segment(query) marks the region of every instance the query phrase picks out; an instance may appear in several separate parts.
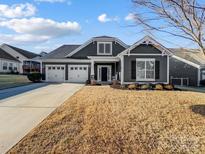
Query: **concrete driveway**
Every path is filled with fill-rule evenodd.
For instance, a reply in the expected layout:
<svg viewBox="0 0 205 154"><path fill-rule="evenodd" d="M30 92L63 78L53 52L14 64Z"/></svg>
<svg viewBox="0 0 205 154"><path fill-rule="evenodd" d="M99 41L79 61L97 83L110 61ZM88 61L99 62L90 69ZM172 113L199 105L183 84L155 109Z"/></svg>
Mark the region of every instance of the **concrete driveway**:
<svg viewBox="0 0 205 154"><path fill-rule="evenodd" d="M22 93L21 94L4 99L0 100L0 153L4 153L7 151L19 141L38 124L44 119L67 99L82 87L83 87L83 84L73 84L65 83L61 84L51 84L43 85L43 87L36 88L32 91L28 85L28 88L30 91ZM9 92L16 92L16 88L12 88Z"/></svg>

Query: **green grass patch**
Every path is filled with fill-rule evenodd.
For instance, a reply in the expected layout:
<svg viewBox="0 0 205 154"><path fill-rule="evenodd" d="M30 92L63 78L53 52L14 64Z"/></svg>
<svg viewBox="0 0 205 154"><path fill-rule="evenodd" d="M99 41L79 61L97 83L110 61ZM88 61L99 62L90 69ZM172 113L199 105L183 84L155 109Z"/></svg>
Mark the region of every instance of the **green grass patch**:
<svg viewBox="0 0 205 154"><path fill-rule="evenodd" d="M27 78L27 76L23 75L12 75L4 74L0 74L0 89L4 89L18 86L26 85L31 83Z"/></svg>

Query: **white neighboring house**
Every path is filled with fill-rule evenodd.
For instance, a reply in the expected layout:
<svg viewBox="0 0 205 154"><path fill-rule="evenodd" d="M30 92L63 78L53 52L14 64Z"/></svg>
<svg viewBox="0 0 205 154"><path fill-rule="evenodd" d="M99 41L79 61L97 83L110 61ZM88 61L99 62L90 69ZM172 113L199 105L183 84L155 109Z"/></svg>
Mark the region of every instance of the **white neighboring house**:
<svg viewBox="0 0 205 154"><path fill-rule="evenodd" d="M20 70L20 64L21 62L17 59L3 50L4 49L0 49L0 73L6 73L15 72L19 72Z"/></svg>
<svg viewBox="0 0 205 154"><path fill-rule="evenodd" d="M0 49L4 50L7 53L16 59L20 62L19 65L19 73L24 74L26 74L32 72L40 72L41 66L41 62L35 57L39 57L39 55L22 49L6 44L2 44L0 47Z"/></svg>

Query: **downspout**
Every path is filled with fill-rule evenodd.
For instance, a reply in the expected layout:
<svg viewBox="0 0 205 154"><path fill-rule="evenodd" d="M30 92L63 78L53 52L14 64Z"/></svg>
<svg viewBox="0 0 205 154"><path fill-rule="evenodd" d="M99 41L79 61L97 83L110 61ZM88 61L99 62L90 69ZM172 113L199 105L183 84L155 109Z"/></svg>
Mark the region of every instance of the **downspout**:
<svg viewBox="0 0 205 154"><path fill-rule="evenodd" d="M200 85L201 75L201 71L199 70L201 70L199 66L198 71L198 76L197 80L198 78L197 83L198 88Z"/></svg>
<svg viewBox="0 0 205 154"><path fill-rule="evenodd" d="M123 85L124 81L124 55L123 55L120 57L121 61L121 85Z"/></svg>

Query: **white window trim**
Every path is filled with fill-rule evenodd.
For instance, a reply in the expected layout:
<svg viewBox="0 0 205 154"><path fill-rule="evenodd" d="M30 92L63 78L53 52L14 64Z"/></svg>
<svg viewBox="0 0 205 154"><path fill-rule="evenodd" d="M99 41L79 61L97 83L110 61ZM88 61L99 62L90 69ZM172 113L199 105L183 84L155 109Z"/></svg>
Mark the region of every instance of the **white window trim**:
<svg viewBox="0 0 205 154"><path fill-rule="evenodd" d="M8 62L2 62L2 69L3 71L7 71L8 69ZM6 69L3 68L6 67ZM6 65L5 66L5 64L6 64Z"/></svg>
<svg viewBox="0 0 205 154"><path fill-rule="evenodd" d="M155 59L153 58L136 58L136 81L139 81L137 82L142 81L155 81ZM139 61L145 61L145 69L146 67L146 61L154 61L154 78L150 79L147 79L146 76L146 68L145 71L145 77L146 78L142 79L137 78L137 71L138 73L137 68L137 62Z"/></svg>
<svg viewBox="0 0 205 154"><path fill-rule="evenodd" d="M97 68L97 80L98 82L102 82L100 75L99 70L100 69L103 67L107 67L107 69L110 69L110 80L106 81L109 82L111 82L112 78L112 69L111 65L98 65ZM108 77L108 74L107 75Z"/></svg>
<svg viewBox="0 0 205 154"><path fill-rule="evenodd" d="M97 55L112 55L112 42L97 42ZM99 53L99 44L104 44L104 53ZM110 44L110 53L105 53L105 44Z"/></svg>

